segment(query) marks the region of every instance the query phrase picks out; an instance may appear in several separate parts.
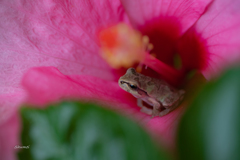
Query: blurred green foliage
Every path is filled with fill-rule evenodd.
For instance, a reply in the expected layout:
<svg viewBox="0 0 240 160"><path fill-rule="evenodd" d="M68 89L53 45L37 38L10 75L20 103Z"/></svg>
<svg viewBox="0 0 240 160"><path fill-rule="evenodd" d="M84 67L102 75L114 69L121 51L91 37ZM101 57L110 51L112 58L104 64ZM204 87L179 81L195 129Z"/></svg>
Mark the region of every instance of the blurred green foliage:
<svg viewBox="0 0 240 160"><path fill-rule="evenodd" d="M93 104L89 104L76 102L65 102L51 106L44 109L30 108L25 107L21 109L21 114L23 130L21 135L22 139L22 146L30 146L29 149L21 149L18 154L19 160L157 160L161 159L165 160L168 159L166 153L162 150L152 141L150 137L139 125L128 119L109 110L97 106Z"/></svg>
<svg viewBox="0 0 240 160"><path fill-rule="evenodd" d="M178 145L179 155L181 160L236 160L240 159L240 68L235 68L228 71L220 77L220 78L205 85L202 90L194 101L189 107L182 119L179 126L178 141Z"/></svg>

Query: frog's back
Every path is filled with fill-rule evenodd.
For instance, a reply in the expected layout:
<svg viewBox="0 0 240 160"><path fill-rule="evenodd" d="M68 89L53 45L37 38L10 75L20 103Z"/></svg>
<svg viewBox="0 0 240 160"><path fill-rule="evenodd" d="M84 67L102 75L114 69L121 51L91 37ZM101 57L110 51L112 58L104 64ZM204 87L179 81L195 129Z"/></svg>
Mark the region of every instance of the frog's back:
<svg viewBox="0 0 240 160"><path fill-rule="evenodd" d="M183 99L185 92L184 90L178 90L174 89L176 90L167 93L164 98L163 98L159 101L161 102L163 106L167 107L168 106L172 106L177 103L180 103Z"/></svg>
<svg viewBox="0 0 240 160"><path fill-rule="evenodd" d="M151 83L155 83L155 89L152 90L152 92L149 92L150 96L155 98L164 106L171 106L177 102L182 100L185 93L185 91L183 90L178 90L173 87L169 84L163 80L153 78L151 82Z"/></svg>

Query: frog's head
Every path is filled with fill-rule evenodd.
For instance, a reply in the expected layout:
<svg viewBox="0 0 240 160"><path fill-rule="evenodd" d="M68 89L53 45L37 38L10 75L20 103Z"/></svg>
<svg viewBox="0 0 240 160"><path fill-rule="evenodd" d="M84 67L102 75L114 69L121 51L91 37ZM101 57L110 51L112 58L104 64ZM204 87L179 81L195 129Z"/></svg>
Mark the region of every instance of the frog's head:
<svg viewBox="0 0 240 160"><path fill-rule="evenodd" d="M124 90L130 93L137 98L140 98L142 96L142 92L140 88L139 77L140 79L140 74L136 72L137 71L133 68L129 68L126 73L126 74L121 77L120 78L118 82L119 86Z"/></svg>

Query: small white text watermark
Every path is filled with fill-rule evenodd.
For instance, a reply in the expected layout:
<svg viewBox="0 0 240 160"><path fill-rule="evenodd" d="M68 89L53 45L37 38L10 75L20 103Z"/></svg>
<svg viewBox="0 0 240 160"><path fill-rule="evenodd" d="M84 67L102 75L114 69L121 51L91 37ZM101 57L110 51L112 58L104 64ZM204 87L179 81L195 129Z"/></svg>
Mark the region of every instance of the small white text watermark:
<svg viewBox="0 0 240 160"><path fill-rule="evenodd" d="M13 148L16 149L29 149L30 147L30 145L26 146L21 146L17 145Z"/></svg>

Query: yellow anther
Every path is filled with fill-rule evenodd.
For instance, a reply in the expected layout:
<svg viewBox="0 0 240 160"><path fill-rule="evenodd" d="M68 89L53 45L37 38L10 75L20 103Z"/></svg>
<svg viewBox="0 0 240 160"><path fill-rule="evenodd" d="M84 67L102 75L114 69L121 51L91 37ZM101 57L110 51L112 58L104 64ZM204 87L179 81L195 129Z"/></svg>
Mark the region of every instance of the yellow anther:
<svg viewBox="0 0 240 160"><path fill-rule="evenodd" d="M108 62L108 64L114 68L119 68L123 67L128 68L132 66L136 63L140 63L144 60L146 52L146 48L149 41L149 38L146 36L142 37L141 33L135 30L126 24L122 23L119 24L111 27L104 30L100 32L100 38L99 36L101 47L101 54L104 59Z"/></svg>

